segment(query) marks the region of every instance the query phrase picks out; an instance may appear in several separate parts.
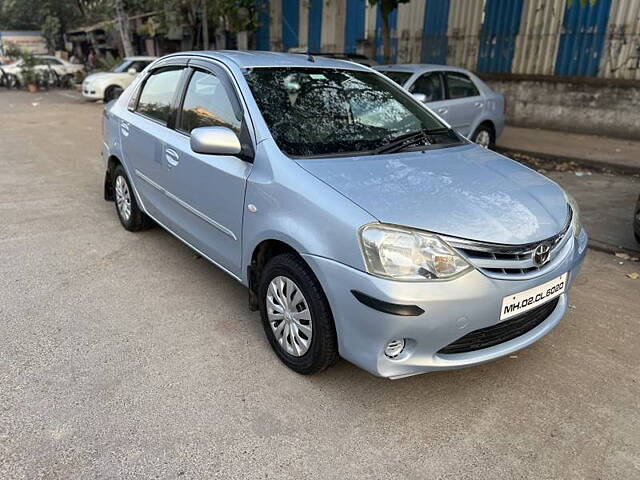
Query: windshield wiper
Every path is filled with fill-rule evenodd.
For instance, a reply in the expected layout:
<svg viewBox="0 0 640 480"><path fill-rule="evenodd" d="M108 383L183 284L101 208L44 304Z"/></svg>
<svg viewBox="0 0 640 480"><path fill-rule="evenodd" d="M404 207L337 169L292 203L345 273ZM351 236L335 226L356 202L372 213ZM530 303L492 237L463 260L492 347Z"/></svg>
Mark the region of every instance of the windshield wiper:
<svg viewBox="0 0 640 480"><path fill-rule="evenodd" d="M391 153L401 150L403 148L414 145L418 142L424 142L426 146L434 143L430 136L449 132L449 128L444 128L430 129L425 129L415 132L411 132L397 137L388 143L373 151L374 154Z"/></svg>

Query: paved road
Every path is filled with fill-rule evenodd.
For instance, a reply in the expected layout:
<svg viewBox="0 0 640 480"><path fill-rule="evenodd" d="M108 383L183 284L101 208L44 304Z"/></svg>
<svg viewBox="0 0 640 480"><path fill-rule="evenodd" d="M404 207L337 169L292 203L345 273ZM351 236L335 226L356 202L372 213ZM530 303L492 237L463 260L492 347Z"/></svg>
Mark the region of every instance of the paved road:
<svg viewBox="0 0 640 480"><path fill-rule="evenodd" d="M280 365L266 343L257 315L246 310L246 293L241 286L158 228L135 235L120 228L112 205L101 199L102 166L99 161L100 107L53 93L40 96L0 92L0 340L0 478L409 478L495 479L500 478L627 479L640 477L640 301L640 281L624 276L640 267L592 250L569 302L574 306L563 321L547 338L516 356L475 368L420 376L396 381L376 378L343 361L321 375L302 378Z"/></svg>

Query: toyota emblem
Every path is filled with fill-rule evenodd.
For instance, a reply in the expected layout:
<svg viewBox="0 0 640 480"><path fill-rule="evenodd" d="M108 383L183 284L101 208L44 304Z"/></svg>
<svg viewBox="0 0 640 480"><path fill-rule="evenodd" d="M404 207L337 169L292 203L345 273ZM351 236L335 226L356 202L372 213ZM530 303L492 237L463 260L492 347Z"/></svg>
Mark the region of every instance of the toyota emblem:
<svg viewBox="0 0 640 480"><path fill-rule="evenodd" d="M541 266L545 264L549 261L551 247L547 244L540 244L535 248L533 255L533 261L537 266Z"/></svg>

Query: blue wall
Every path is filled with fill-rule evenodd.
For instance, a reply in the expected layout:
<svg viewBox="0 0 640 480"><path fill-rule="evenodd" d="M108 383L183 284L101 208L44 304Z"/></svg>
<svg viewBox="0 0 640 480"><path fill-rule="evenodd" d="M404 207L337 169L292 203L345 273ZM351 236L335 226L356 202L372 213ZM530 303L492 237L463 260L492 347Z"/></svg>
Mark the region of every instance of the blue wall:
<svg viewBox="0 0 640 480"><path fill-rule="evenodd" d="M257 50L270 50L270 29L269 0L258 0L258 21L259 25L256 34L256 46Z"/></svg>
<svg viewBox="0 0 640 480"><path fill-rule="evenodd" d="M487 0L485 7L485 16L480 35L480 40L477 64L477 70L481 72L510 73L515 49L515 41L518 34L522 15L523 0Z"/></svg>
<svg viewBox="0 0 640 480"><path fill-rule="evenodd" d="M366 0L347 0L347 4L345 28L345 52L352 53L356 53L357 40L364 38L365 22Z"/></svg>
<svg viewBox="0 0 640 480"><path fill-rule="evenodd" d="M376 18L376 36L375 40L376 54L376 61L379 63L384 63L383 39L382 16L378 7ZM397 23L398 10L396 8L389 16L389 26L391 34L391 63L395 63L397 56L397 36L393 33L396 29Z"/></svg>
<svg viewBox="0 0 640 480"><path fill-rule="evenodd" d="M450 4L450 0L426 0L421 54L421 62L426 63L445 64L447 59L448 44L447 35Z"/></svg>
<svg viewBox="0 0 640 480"><path fill-rule="evenodd" d="M283 49L286 53L290 48L299 46L299 8L300 4L299 0L282 0L282 33Z"/></svg>
<svg viewBox="0 0 640 480"><path fill-rule="evenodd" d="M557 54L555 71L556 75L569 76L597 76L601 57L605 41L605 35L611 7L611 0L597 0L593 5L588 1L583 7L578 0L574 0L571 5L567 4L565 9L563 21L563 31L561 35Z"/></svg>
<svg viewBox="0 0 640 480"><path fill-rule="evenodd" d="M309 0L310 9L309 10L308 44L308 50L311 52L320 52L321 48L322 19L323 7L323 0Z"/></svg>

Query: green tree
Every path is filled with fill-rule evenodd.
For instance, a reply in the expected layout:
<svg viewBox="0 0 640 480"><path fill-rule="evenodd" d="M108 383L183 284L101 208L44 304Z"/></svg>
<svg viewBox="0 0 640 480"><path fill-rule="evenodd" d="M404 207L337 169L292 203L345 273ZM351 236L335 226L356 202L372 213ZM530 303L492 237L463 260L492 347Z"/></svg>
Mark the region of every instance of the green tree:
<svg viewBox="0 0 640 480"><path fill-rule="evenodd" d="M83 19L83 15L77 0L0 0L0 30L42 30L50 49L63 49L63 32Z"/></svg>
<svg viewBox="0 0 640 480"><path fill-rule="evenodd" d="M373 6L377 5L380 11L382 23L383 45L383 49L384 63L391 63L391 39L389 22L389 18L392 12L397 9L400 4L406 3L410 0L369 0L369 4Z"/></svg>

